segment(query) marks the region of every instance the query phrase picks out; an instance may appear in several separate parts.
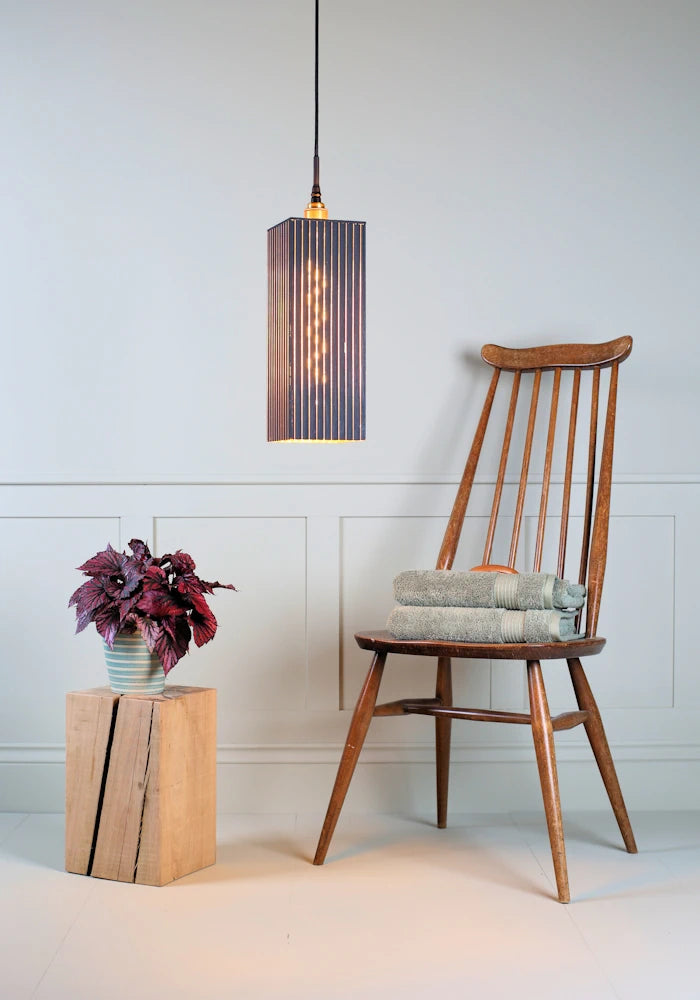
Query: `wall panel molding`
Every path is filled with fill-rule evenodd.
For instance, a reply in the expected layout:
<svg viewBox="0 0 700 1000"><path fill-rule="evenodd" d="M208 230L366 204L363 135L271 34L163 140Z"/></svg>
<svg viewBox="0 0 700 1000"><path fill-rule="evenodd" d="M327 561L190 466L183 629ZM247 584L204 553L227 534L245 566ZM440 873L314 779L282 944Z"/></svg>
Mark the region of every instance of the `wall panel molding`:
<svg viewBox="0 0 700 1000"><path fill-rule="evenodd" d="M350 485L400 485L459 484L462 470L449 474L440 475L394 474L377 475L351 474L334 475L301 473L224 475L210 474L202 477L188 478L181 475L149 475L139 478L116 475L109 479L97 479L88 475L67 477L51 475L6 474L0 477L0 487L88 486L127 487L156 486L223 486L254 485L274 486L325 485L339 486ZM614 483L636 485L687 485L700 484L700 474L680 472L676 474L614 474ZM474 481L478 485L493 485L496 478L477 474ZM585 475L574 472L572 479L575 484L585 483ZM528 483L541 484L541 477L535 474L528 476ZM517 484L520 478L507 474L504 483ZM553 484L564 482L562 476L552 473L551 480Z"/></svg>
<svg viewBox="0 0 700 1000"><path fill-rule="evenodd" d="M292 482L256 477L195 483L76 484L71 482L0 486L0 516L11 539L14 518L31 542L31 519L62 535L61 525L107 517L104 528L119 533L111 542L124 547L131 537L158 538L158 525L167 527L169 544L180 537L180 525L191 525L218 577L245 586L235 552L246 517L269 527L286 551L284 573L291 573L295 608L287 663L280 659L285 643L272 644L274 661L258 663L228 653L255 625L217 599L234 645L215 642L204 657L180 664L178 682L215 685L220 691L219 758L224 807L256 808L256 788L290 788L286 794L324 807L328 783L339 757L359 679L369 664L368 653L356 659L352 632L372 624L363 615L390 599L384 570L378 597L362 604L361 591L372 592L372 561L383 557L376 544L343 566L343 530L352 523L357 545L365 535L356 526L365 524L369 538L382 539L383 524L393 527L392 559L402 559L401 531L424 533L427 540L449 515L457 477L361 477L339 481L301 476ZM602 620L614 653L616 614L641 631L636 664L619 665L613 656L590 659L589 666L616 759L626 768L653 770L654 779L645 782L639 769L636 798L645 808L663 808L665 783L674 782L679 797L684 765L690 782L700 762L700 671L696 670L695 576L700 554L696 517L700 504L700 477L620 477L613 487L611 552L615 553L617 522L619 564L606 583ZM54 600L52 632L66 624L60 664L47 655L53 640L27 620L27 657L34 673L13 669L7 696L27 735L19 743L0 730L0 775L5 781L0 808L46 808L60 802L64 759L62 691L85 687L86 670L102 676L86 636L73 640L70 614L65 608L74 565L88 555L62 540L57 566L47 563L48 599ZM357 774L366 774L368 802L381 802L382 783L391 781L392 768L424 768L426 785L415 794L430 809L433 795L427 791L434 758L431 720L375 720ZM465 724L455 727L453 760L458 767L494 768L516 780L515 768L534 760L528 732L520 727L498 729ZM472 696L504 702L524 699L524 678L484 661L465 688ZM589 749L575 734L559 734L556 745L563 768L595 767ZM475 484L469 516L478 519L489 513L491 479ZM52 674L42 701L36 699L37 665L51 663ZM650 616L654 593L639 582L645 573L660 582L659 616ZM30 592L17 598L13 634L22 629L21 612L32 608ZM551 677L550 702L570 695L564 677ZM582 483L572 490L572 511L581 513ZM387 688L400 673L399 662L389 660ZM268 676L277 686L268 706L263 697ZM588 801L574 786L569 808ZM552 484L552 511L558 506L561 484ZM646 517L651 532L647 558L643 554ZM265 574L255 583L257 598L264 599ZM293 784L300 773L307 774L308 789ZM229 541L218 549L218 524ZM511 482L504 491L504 505L516 488ZM346 687L345 710L339 710L343 682ZM263 558L276 571L272 549ZM492 800L486 795L474 803L486 808ZM526 516L536 515L535 503L527 503ZM252 548L246 565L256 565ZM22 730L12 721L12 737ZM235 692L248 692L240 703Z"/></svg>
<svg viewBox="0 0 700 1000"><path fill-rule="evenodd" d="M217 763L225 765L250 764L321 764L338 765L344 743L325 743L321 744L217 744ZM610 743L616 761L700 761L700 743L681 743L662 741L633 743ZM453 743L451 760L455 763L517 763L536 760L531 746L508 743L495 744L474 742L469 744ZM374 743L368 740L362 754L361 763L434 763L435 754L433 745L421 743ZM65 764L65 744L8 744L0 746L0 766L6 764ZM557 742L557 759L561 762L593 762L591 751L586 742Z"/></svg>

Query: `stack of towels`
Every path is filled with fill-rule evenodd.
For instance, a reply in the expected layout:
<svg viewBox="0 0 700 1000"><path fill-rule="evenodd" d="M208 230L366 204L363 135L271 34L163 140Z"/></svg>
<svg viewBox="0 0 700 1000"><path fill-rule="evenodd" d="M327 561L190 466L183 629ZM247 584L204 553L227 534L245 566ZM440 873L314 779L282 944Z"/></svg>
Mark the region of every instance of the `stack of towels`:
<svg viewBox="0 0 700 1000"><path fill-rule="evenodd" d="M585 586L562 580L552 574L540 573L513 574L487 571L411 570L399 574L394 581L394 594L397 605L388 617L387 628L394 638L479 643L534 643L571 640L577 637L575 618L585 599Z"/></svg>

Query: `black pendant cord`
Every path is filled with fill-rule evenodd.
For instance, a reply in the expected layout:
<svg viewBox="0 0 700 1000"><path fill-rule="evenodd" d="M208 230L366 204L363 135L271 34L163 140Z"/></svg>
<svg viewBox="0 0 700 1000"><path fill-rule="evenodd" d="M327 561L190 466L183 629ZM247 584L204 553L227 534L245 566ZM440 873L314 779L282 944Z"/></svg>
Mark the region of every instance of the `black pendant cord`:
<svg viewBox="0 0 700 1000"><path fill-rule="evenodd" d="M320 174L320 164L318 150L319 114L319 0L315 0L315 121L314 144L313 179L313 183L311 197L311 203L321 203Z"/></svg>

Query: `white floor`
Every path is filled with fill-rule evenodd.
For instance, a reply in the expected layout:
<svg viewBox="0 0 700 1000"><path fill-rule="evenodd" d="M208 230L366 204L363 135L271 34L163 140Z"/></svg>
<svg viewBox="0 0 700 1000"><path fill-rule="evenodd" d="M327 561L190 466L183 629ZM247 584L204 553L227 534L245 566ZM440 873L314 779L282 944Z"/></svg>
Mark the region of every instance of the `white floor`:
<svg viewBox="0 0 700 1000"><path fill-rule="evenodd" d="M218 864L161 889L67 875L63 870L63 816L46 814L0 814L0 997L4 1000L231 1000L369 1000L533 997L539 1000L679 1000L700 998L700 813L656 812L631 816L641 853L625 854L611 814L565 814L572 902L567 906L555 902L549 846L541 814L452 815L448 830L438 831L428 817L342 816L325 867L309 864L322 817L284 815L220 816Z"/></svg>

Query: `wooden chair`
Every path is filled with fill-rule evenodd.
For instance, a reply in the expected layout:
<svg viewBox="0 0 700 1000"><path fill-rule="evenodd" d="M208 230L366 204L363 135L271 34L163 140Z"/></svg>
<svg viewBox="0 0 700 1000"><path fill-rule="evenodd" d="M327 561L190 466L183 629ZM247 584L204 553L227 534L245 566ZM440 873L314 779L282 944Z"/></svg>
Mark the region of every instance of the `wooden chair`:
<svg viewBox="0 0 700 1000"><path fill-rule="evenodd" d="M372 717L417 714L435 716L438 827L446 826L451 726L452 718L531 725L551 846L559 901L570 901L553 733L583 724L628 852L637 850L598 708L581 664L581 658L599 653L607 640L596 635L606 561L618 376L619 365L632 351L632 338L623 337L601 345L561 345L524 349L509 349L492 345L484 346L481 357L494 368L486 399L439 554L437 569L452 567L494 398L503 372L513 372L509 407L488 530L481 569L515 570L523 513L542 372L554 371L534 556L534 572L541 569L562 372L572 370L571 393L556 574L563 577L566 555L575 439L582 372L592 372L585 508L578 581L587 585L585 637L571 641L533 644L488 644L395 640L387 631L361 632L354 636L360 647L375 653L355 708L313 864L323 864ZM527 666L530 713L460 708L452 704L451 658L524 660ZM491 559L522 374L534 372L526 435L507 566L492 566ZM376 701L387 654L392 653L437 657L435 699L405 699L377 706ZM550 716L540 660L566 659L579 710ZM598 482L595 490L596 452L601 369L611 369Z"/></svg>

